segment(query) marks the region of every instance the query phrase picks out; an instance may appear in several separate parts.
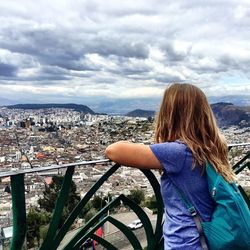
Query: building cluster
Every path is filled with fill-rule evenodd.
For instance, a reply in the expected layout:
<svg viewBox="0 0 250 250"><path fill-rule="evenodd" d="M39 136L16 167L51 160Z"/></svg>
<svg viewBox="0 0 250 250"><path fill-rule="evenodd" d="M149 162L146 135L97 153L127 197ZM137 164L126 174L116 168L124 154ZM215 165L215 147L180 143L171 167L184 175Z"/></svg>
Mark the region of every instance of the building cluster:
<svg viewBox="0 0 250 250"><path fill-rule="evenodd" d="M132 118L117 116L81 114L72 110L61 109L37 110L14 110L2 109L0 112L0 138L1 142L0 153L0 168L2 173L6 171L33 168L42 168L47 166L94 160L104 159L104 153L106 146L113 142L120 140L127 140L140 142L146 144L152 143L153 137L153 125L151 120L140 118ZM143 188L149 195L153 191L149 189L144 175L139 171L130 171L122 166L101 188L98 195L106 195L109 193L114 196L118 195L122 192L129 193L129 190L136 188ZM26 175L25 184L27 207L33 206L37 206L37 202L45 187L51 180L51 176L57 174L64 175L65 169L39 172L35 174ZM83 196L96 181L110 168L110 164L103 164L89 165L80 167L76 167L73 179L76 184L80 195ZM0 212L1 224L6 225L10 223L11 215L11 202L10 187L10 177L1 178L0 187ZM54 129L47 129L51 127Z"/></svg>
<svg viewBox="0 0 250 250"><path fill-rule="evenodd" d="M124 140L146 144L153 144L154 125L152 119L127 117L121 116L97 115L84 114L68 109L21 110L13 110L2 108L0 111L0 138L1 142L0 153L0 168L2 173L6 171L23 169L38 168L43 168L52 165L57 165L87 161L104 159L104 152L107 145L119 140ZM129 194L130 190L137 188L143 189L148 196L152 195L153 191L149 183L144 175L141 171L123 167L120 167L104 184L97 194L105 197L108 193L115 197L121 193L125 194ZM50 183L53 175L58 174L64 175L65 169L58 170L38 172L26 175L25 180L25 184L27 208L31 206L38 206L37 200L41 197L46 185ZM110 167L113 163L101 163L93 165L87 165L76 167L73 179L77 186L77 189L82 198L90 188ZM11 211L10 178L6 177L0 179L0 227L6 226L11 224ZM248 132L248 128L231 127L222 131L229 143L249 142ZM250 147L242 147L232 151L231 160L233 162L239 160ZM246 186L250 186L250 174L246 171L240 175L240 181ZM159 178L159 173L155 170L155 175Z"/></svg>

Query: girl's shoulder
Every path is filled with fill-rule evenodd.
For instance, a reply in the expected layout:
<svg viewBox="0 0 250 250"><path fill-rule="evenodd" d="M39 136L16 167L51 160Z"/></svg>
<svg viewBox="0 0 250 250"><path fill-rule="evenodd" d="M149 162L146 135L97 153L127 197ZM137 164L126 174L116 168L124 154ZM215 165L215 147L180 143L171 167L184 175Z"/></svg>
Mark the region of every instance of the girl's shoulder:
<svg viewBox="0 0 250 250"><path fill-rule="evenodd" d="M161 164L163 168L164 169L168 172L172 172L179 171L182 167L187 155L188 153L189 155L189 150L185 143L182 142L178 140L177 141L169 142L165 142L151 145L150 147L152 151Z"/></svg>
<svg viewBox="0 0 250 250"><path fill-rule="evenodd" d="M150 148L160 152L159 153L167 154L165 153L186 153L184 152L189 151L189 149L186 144L183 141L179 140L175 140L177 141L168 142L164 142L151 145L150 144Z"/></svg>

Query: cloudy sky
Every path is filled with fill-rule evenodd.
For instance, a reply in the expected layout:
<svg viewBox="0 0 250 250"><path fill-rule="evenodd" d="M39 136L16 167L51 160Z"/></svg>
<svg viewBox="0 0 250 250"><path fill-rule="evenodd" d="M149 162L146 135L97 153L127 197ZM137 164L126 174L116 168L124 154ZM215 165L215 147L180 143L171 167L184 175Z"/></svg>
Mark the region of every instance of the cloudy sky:
<svg viewBox="0 0 250 250"><path fill-rule="evenodd" d="M207 1L189 0L162 1L158 0L93 0L73 1L57 0L29 1L22 0L14 1L0 0L0 97L20 102L65 102L88 103L114 99L118 100L148 98L160 98L165 87L171 82L190 82L196 84L202 88L208 96L237 95L250 94L250 0L211 0Z"/></svg>

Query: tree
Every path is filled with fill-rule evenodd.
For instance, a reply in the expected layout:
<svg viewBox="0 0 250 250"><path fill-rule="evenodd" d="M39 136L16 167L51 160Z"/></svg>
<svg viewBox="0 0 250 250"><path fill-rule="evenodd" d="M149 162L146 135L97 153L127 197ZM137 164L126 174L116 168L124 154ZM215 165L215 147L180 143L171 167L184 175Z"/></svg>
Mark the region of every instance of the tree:
<svg viewBox="0 0 250 250"><path fill-rule="evenodd" d="M40 206L40 208L50 213L52 213L55 207L56 201L62 186L64 177L62 176L53 176L52 179L52 183L48 185L45 186L45 190L43 193L43 198L38 199L38 203ZM76 186L74 182L72 180L67 200L63 209L62 217L61 217L59 225L59 229L61 227L68 216L80 200L80 196L76 193Z"/></svg>
<svg viewBox="0 0 250 250"><path fill-rule="evenodd" d="M88 202L86 202L88 203L84 206L79 215L80 218L85 218L86 214L93 208L92 202L90 201Z"/></svg>
<svg viewBox="0 0 250 250"><path fill-rule="evenodd" d="M154 120L155 119L151 116L150 115L147 119L148 122L152 123Z"/></svg>
<svg viewBox="0 0 250 250"><path fill-rule="evenodd" d="M27 242L29 247L33 247L36 240L40 245L40 239L43 239L47 231L48 225L51 219L53 210L54 210L57 198L61 189L63 181L63 176L53 176L51 184L45 186L45 190L43 193L43 197L38 200L39 208L30 208L27 217L28 232L27 233ZM72 181L67 201L63 210L62 217L59 224L59 228L61 227L71 211L72 211L79 201L80 199L79 195L76 192L76 184Z"/></svg>
<svg viewBox="0 0 250 250"><path fill-rule="evenodd" d="M107 203L107 197L94 196L93 200L91 202L93 207L97 210L99 210L103 208Z"/></svg>
<svg viewBox="0 0 250 250"><path fill-rule="evenodd" d="M145 203L144 201L144 205L150 209L153 209L157 208L157 203L155 195L153 195L151 196L146 198Z"/></svg>
<svg viewBox="0 0 250 250"><path fill-rule="evenodd" d="M48 224L46 225L44 225L40 226L39 231L39 235L41 240L43 241L45 238L46 237L49 226Z"/></svg>
<svg viewBox="0 0 250 250"><path fill-rule="evenodd" d="M129 193L128 198L136 203L136 204L140 205L145 199L145 195L143 190L139 189L132 189L134 190L130 190L130 195Z"/></svg>
<svg viewBox="0 0 250 250"><path fill-rule="evenodd" d="M157 213L157 201L155 195L153 195L151 196L146 198L144 204L144 206L152 210L154 212L152 213Z"/></svg>
<svg viewBox="0 0 250 250"><path fill-rule="evenodd" d="M51 218L51 214L47 212L43 211L42 213L38 208L31 207L27 215L27 228L28 226L27 234L27 238L28 246L29 248L34 246L35 245L35 241L37 241L39 247L40 241L40 232L39 234L40 228L43 224L44 225L48 224Z"/></svg>
<svg viewBox="0 0 250 250"><path fill-rule="evenodd" d="M56 201L59 193L61 189L64 177L60 176L53 176L51 184L45 186L45 190L43 193L43 198L38 199L38 203L40 206L40 208L44 209L48 212L52 212L54 210ZM80 196L76 193L76 186L74 182L72 181L67 201L65 205L65 209L70 213L80 200Z"/></svg>
<svg viewBox="0 0 250 250"><path fill-rule="evenodd" d="M85 223L87 223L97 212L98 211L94 208L91 208L86 214L84 218L85 219Z"/></svg>

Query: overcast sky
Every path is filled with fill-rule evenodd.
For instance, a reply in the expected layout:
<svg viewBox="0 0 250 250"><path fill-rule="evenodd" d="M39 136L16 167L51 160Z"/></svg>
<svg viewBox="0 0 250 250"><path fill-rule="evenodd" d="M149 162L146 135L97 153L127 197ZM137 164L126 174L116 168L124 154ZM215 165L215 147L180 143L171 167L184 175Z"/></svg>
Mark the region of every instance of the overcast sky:
<svg viewBox="0 0 250 250"><path fill-rule="evenodd" d="M0 97L15 100L19 102L72 102L83 103L93 100L139 98L156 98L161 96L165 87L171 82L191 82L201 87L208 96L215 96L237 94L250 94L250 0L244 0L211 0L207 1L189 0L162 1L156 0L107 0L65 1L61 0L37 1L12 0L8 1L0 0Z"/></svg>

